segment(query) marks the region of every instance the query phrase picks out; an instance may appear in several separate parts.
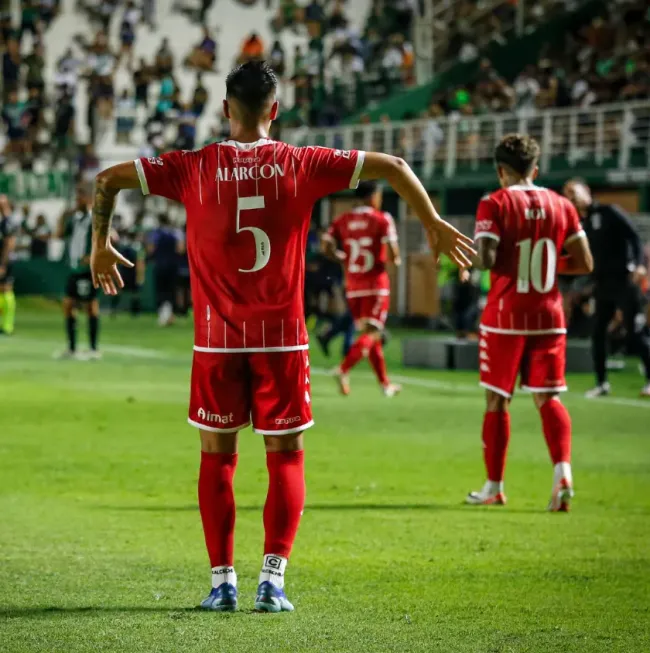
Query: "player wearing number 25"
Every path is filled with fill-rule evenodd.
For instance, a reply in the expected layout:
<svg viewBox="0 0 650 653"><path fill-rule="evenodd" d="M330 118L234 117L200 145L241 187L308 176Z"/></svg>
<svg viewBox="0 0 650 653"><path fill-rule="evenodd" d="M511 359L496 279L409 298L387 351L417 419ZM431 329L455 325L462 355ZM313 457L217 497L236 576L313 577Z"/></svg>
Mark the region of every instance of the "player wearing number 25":
<svg viewBox="0 0 650 653"><path fill-rule="evenodd" d="M539 144L527 135L512 134L503 138L494 155L501 189L483 198L478 207L475 233L481 266L491 270L491 288L481 321L479 349L480 384L486 388L487 407L482 428L487 481L481 491L469 493L466 501L473 504L505 503L503 479L510 428L508 408L519 374L522 389L530 391L540 414L544 433L554 468L554 476L550 509L567 511L573 494L571 464L571 424L569 415L559 398L559 393L566 390L565 375L566 329L562 301L557 282L557 274L588 274L594 268L591 253L577 212L570 202L553 191L532 183L538 174Z"/></svg>
<svg viewBox="0 0 650 653"><path fill-rule="evenodd" d="M196 151L171 153L121 164L98 174L94 201L92 271L95 282L111 295L122 285L116 263L129 264L113 249L107 236L112 212L119 189L140 187L144 194L153 194L184 203L187 215L187 238L195 327L189 422L200 430L202 455L199 479L199 505L212 572L212 590L201 606L216 611L234 610L237 605L237 577L234 567L235 509L233 479L237 461L238 432L252 423L253 429L264 437L270 483L264 510L265 537L263 562L255 608L269 613L294 610L283 591L285 571L305 502L303 432L312 425L308 339L304 321L303 295L306 242L314 203L328 194L356 187L362 178L384 178L411 204L441 251L448 251L461 265L469 263L472 242L438 217L422 185L404 162L388 155L312 147L296 147L269 139L267 133L278 112L277 79L266 63L251 62L234 69L227 78L224 111L230 121L231 139Z"/></svg>

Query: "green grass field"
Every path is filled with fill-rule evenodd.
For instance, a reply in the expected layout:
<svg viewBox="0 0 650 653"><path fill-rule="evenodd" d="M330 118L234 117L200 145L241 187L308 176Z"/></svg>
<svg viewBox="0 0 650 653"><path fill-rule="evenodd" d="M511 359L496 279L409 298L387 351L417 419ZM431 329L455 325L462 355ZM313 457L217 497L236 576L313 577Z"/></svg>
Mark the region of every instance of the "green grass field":
<svg viewBox="0 0 650 653"><path fill-rule="evenodd" d="M394 400L383 400L366 367L353 377L353 396L339 398L320 353L313 350L312 377L316 427L307 434L308 502L287 577L287 591L297 610L294 614L262 615L251 611L262 552L261 513L267 487L262 442L249 431L242 433L236 485L238 507L236 564L240 580L241 611L231 615L205 614L193 608L209 590L210 578L196 503L199 435L185 423L192 333L189 324L159 331L150 316L135 322L126 317L103 323L104 362L54 362L50 354L62 345L63 327L56 312L19 308L17 335L0 340L0 646L2 653L104 651L125 653L154 652L350 651L355 652L642 652L650 649L650 404L635 398L641 382L635 367L613 378L616 394L608 400L589 403L580 396L592 379L575 376L567 401L574 419L574 466L577 494L572 514L546 514L552 472L532 401L521 395L512 408L513 433L507 477L508 507L479 509L461 505L465 494L483 483L480 434L483 400L474 375L400 370L398 340L391 342L388 357L395 373L404 376L405 392Z"/></svg>

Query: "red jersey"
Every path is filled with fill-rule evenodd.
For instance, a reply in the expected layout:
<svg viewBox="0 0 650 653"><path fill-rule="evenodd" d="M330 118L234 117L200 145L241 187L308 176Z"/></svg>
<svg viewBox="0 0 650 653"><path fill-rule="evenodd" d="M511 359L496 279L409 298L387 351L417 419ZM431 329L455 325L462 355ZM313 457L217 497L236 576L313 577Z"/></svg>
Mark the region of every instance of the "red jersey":
<svg viewBox="0 0 650 653"><path fill-rule="evenodd" d="M475 234L475 238L485 237L494 239L499 243L496 262L491 272L491 288L481 322L482 329L498 333L525 334L567 333L562 301L557 282L557 261L565 243L584 236L577 211L570 202L553 191L542 187L517 185L502 189L483 198L478 206Z"/></svg>
<svg viewBox="0 0 650 653"><path fill-rule="evenodd" d="M159 195L185 204L187 216L187 240L194 314L196 351L223 352L294 351L308 348L308 336L304 321L303 295L306 242L313 205L319 198L344 189L357 187L365 154L361 152L312 147L301 148L266 139L252 143L226 142L213 144L196 151L176 151L160 156L135 160L143 194Z"/></svg>
<svg viewBox="0 0 650 653"><path fill-rule="evenodd" d="M387 242L397 242L397 235L393 219L390 214L366 206L362 206L335 219L325 237L337 242L341 245L346 255L345 267L346 285L346 294L349 298L373 295L389 295L390 281L386 270L387 254Z"/></svg>

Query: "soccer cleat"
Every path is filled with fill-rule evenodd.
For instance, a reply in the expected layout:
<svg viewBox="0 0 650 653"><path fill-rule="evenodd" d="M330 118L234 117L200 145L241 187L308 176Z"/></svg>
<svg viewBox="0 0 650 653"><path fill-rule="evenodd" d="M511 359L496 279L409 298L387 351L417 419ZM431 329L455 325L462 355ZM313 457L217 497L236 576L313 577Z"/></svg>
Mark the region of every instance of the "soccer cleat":
<svg viewBox="0 0 650 653"><path fill-rule="evenodd" d="M402 385L389 383L389 384L383 387L382 389L385 397L390 398L394 397L400 393L402 389Z"/></svg>
<svg viewBox="0 0 650 653"><path fill-rule="evenodd" d="M334 376L337 381L341 395L348 396L350 393L350 385L349 374L343 372L339 369L334 371Z"/></svg>
<svg viewBox="0 0 650 653"><path fill-rule="evenodd" d="M87 360L80 352L69 350L64 350L57 352L52 356L56 360L75 360L80 361Z"/></svg>
<svg viewBox="0 0 650 653"><path fill-rule="evenodd" d="M574 494L574 492L571 484L567 479L563 478L554 487L549 505L548 510L552 512L569 512L570 508L570 504Z"/></svg>
<svg viewBox="0 0 650 653"><path fill-rule="evenodd" d="M237 597L238 593L236 587L229 583L223 583L216 588L213 588L207 598L202 601L200 606L202 609L220 612L232 612L236 610L238 601Z"/></svg>
<svg viewBox="0 0 650 653"><path fill-rule="evenodd" d="M290 612L294 611L294 607L287 598L283 590L277 587L268 581L264 581L258 587L255 603L255 610L262 612L277 613L285 611Z"/></svg>
<svg viewBox="0 0 650 653"><path fill-rule="evenodd" d="M470 492L467 496L465 502L470 505L505 505L507 501L505 494L501 491L497 490L495 491L491 488L490 481L487 481L482 489L483 490Z"/></svg>
<svg viewBox="0 0 650 653"><path fill-rule="evenodd" d="M92 350L92 349L85 352L86 359L89 360L94 361L101 360L102 358L102 353L98 350Z"/></svg>
<svg viewBox="0 0 650 653"><path fill-rule="evenodd" d="M640 396L644 398L650 398L650 382L648 382L642 389L640 393Z"/></svg>
<svg viewBox="0 0 650 653"><path fill-rule="evenodd" d="M593 399L609 395L611 388L610 383L606 382L601 384L590 390L585 393L585 398L589 399Z"/></svg>

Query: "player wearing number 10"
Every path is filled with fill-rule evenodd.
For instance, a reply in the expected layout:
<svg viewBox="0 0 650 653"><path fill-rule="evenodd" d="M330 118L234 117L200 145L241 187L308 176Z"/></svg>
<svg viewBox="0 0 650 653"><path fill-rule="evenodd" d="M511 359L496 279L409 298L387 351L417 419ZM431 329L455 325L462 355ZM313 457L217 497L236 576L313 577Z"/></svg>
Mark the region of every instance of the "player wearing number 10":
<svg viewBox="0 0 650 653"><path fill-rule="evenodd" d="M540 414L545 437L554 467L554 475L550 510L567 512L573 492L571 465L571 423L569 415L559 398L559 393L566 390L565 375L566 329L561 296L557 284L557 274L589 274L593 267L592 256L576 210L566 199L551 190L535 185L540 148L534 139L524 135L512 134L504 137L496 149L495 158L501 190L484 197L478 208L475 233L482 267L491 270L491 288L480 326L479 359L481 385L486 388L487 409L483 425L483 441L487 480L482 490L468 494L467 501L472 504L504 504L503 478L511 425L507 409L515 388L516 377L520 375L522 388L531 392Z"/></svg>
<svg viewBox="0 0 650 653"><path fill-rule="evenodd" d="M199 505L212 572L212 590L201 606L216 611L234 610L237 605L237 578L234 568L234 539L235 509L233 479L237 462L237 432L252 423L254 431L264 436L270 482L264 512L265 541L263 563L255 606L259 610L274 612L294 610L284 594L284 574L305 502L303 432L312 425L307 333L304 322L303 297L306 242L314 203L325 195L356 186L362 178L385 178L411 204L440 250L448 253L461 264L467 264L472 242L439 218L421 184L403 161L387 155L309 147L301 148L268 139L268 131L278 112L276 76L266 64L252 61L237 68L227 77L224 111L230 121L231 139L193 152L174 152L121 164L98 174L94 201L92 271L95 282L111 295L122 285L116 263L130 264L113 249L108 236L115 199L119 189L140 187L143 193L159 195L185 204L187 219L187 240L195 320L195 338L188 422L200 430L202 452L199 479Z"/></svg>

